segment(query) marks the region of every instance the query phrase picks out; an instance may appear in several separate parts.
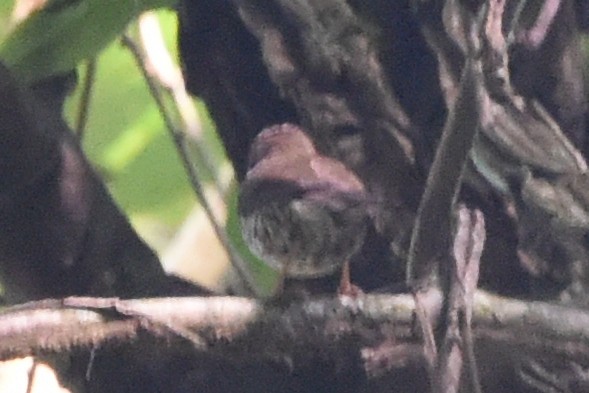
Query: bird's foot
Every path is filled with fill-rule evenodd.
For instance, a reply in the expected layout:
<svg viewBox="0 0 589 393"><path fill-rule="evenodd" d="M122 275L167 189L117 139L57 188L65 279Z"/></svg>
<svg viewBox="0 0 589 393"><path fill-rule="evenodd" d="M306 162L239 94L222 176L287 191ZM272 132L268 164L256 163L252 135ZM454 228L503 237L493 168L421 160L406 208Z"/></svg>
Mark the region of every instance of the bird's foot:
<svg viewBox="0 0 589 393"><path fill-rule="evenodd" d="M342 272L340 283L338 289L338 294L340 297L343 296L354 298L356 298L364 294L361 288L355 285L351 281L349 263L347 260L343 267Z"/></svg>

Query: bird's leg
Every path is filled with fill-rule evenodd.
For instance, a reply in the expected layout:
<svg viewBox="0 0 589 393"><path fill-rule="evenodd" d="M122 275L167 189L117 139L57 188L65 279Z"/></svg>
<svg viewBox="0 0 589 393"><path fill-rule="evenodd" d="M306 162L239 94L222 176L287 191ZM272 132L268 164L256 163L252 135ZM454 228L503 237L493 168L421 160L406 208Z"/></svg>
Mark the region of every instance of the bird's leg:
<svg viewBox="0 0 589 393"><path fill-rule="evenodd" d="M343 265L340 282L338 289L338 295L343 296L356 297L362 294L362 290L351 282L350 268L348 259Z"/></svg>

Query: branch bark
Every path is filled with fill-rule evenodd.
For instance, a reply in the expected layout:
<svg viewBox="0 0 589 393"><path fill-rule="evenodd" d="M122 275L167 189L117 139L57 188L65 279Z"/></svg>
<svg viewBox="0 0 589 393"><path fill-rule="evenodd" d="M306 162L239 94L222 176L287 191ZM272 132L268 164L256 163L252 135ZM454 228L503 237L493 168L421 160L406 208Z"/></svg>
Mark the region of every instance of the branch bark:
<svg viewBox="0 0 589 393"><path fill-rule="evenodd" d="M29 303L5 310L0 317L0 359L43 353L69 351L75 348L94 349L104 345L121 345L144 332L170 340L191 340L184 332L195 334L201 341L193 341L195 350L244 362L251 357L268 358L287 358L305 362L320 354L340 350L357 351L363 347L372 347L393 336L398 344L415 343L417 339L414 329L415 308L412 295L398 295L365 295L354 299L326 298L296 302L285 309L249 298L227 297L187 298L158 298L139 300L122 300L114 298L70 298ZM501 297L479 290L474 295L472 318L473 331L475 340L506 348L513 352L518 350L581 362L589 362L589 312L549 303L520 300ZM441 292L433 290L423 296L431 316L438 317L442 304Z"/></svg>

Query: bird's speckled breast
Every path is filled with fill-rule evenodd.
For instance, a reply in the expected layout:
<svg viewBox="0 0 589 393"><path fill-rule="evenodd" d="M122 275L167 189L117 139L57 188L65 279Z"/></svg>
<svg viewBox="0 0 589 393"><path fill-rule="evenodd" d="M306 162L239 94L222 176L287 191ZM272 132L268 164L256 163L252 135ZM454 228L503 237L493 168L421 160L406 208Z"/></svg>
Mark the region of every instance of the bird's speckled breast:
<svg viewBox="0 0 589 393"><path fill-rule="evenodd" d="M350 214L349 209L344 212L328 208L320 202L300 199L293 199L285 206L279 203L270 203L262 208L255 214L251 214L241 217L242 232L252 252L272 267L289 277L300 278L309 278L322 276L332 273L342 266L362 245L366 232L366 216L362 206L349 208L357 210L357 214Z"/></svg>

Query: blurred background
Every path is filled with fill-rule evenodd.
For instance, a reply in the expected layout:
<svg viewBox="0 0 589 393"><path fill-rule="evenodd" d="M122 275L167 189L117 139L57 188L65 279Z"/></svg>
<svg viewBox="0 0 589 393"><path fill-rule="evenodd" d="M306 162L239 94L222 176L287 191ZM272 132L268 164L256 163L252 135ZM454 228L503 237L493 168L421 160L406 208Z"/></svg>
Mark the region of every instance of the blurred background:
<svg viewBox="0 0 589 393"><path fill-rule="evenodd" d="M78 81L76 89L66 101L66 119L73 130L77 130L83 105L88 102L86 122L80 142L86 154L110 191L115 201L129 219L141 238L156 251L167 270L213 289L221 289L229 266L228 256L218 239L197 199L177 150L136 60L129 49L117 38L106 47L90 66L89 61L78 66ZM190 158L203 184L207 198L219 222L224 225L227 217L227 201L235 201L235 189L232 170L203 103L190 97L187 110L192 124L184 128L174 101L169 93L165 98L169 108L176 109L173 121L185 134ZM21 392L29 391L60 392L66 390L60 387L52 371L46 365L34 364L32 357L0 363L0 392ZM154 36L150 40L158 42L160 33L165 47L169 54L174 64L164 64L170 74L177 70L168 67L177 67L176 44L177 19L174 11L162 9L145 16L143 22ZM42 6L43 0L0 0L0 42L6 38L18 19L29 12L32 7ZM196 152L196 141L209 153L206 165L214 169L214 177L205 170L203 161ZM139 23L134 21L126 30L136 43L140 41ZM88 73L94 67L89 99L83 97ZM232 241L239 243L239 231L233 218L231 232ZM33 368L35 376L30 387L28 383Z"/></svg>
<svg viewBox="0 0 589 393"><path fill-rule="evenodd" d="M109 189L115 200L124 211L139 234L158 254L167 269L211 288L217 288L228 264L228 257L213 231L206 216L198 203L171 137L143 76L129 49L117 38L95 60L95 69L89 102L87 120L81 139L82 147ZM198 99L193 99L196 127L188 135L188 146L198 138L209 153L210 164L215 170L219 183L230 197L232 184L232 171L205 107ZM150 14L148 24L157 31L158 22L165 45L175 63L177 19L173 10L160 10ZM14 24L15 15L19 15L42 2L26 0L0 0L0 41L7 35ZM87 63L79 66L77 88L66 102L66 117L72 129L76 129L82 102L84 83L89 68ZM226 206L217 188L211 189L211 176L205 174L202 161L192 155L197 173L204 174L206 195L219 220L224 223L226 216ZM136 22L127 29L135 37L138 30Z"/></svg>

